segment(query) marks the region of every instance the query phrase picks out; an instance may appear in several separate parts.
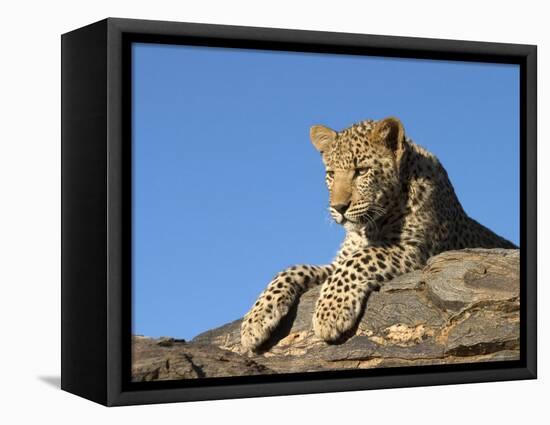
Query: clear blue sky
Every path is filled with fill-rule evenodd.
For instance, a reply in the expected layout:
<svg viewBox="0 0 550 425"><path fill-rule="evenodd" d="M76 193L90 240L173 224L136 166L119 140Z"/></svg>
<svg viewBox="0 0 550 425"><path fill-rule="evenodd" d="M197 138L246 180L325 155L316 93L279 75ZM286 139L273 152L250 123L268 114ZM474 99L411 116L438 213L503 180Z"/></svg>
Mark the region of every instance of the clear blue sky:
<svg viewBox="0 0 550 425"><path fill-rule="evenodd" d="M146 44L133 45L133 290L133 332L150 336L171 336L189 339L199 333L241 317L277 271L296 263L327 263L332 259L344 234L343 229L329 221L323 164L308 138L309 126L320 123L340 130L359 120L395 115L403 121L408 136L438 156L446 168L465 210L474 218L514 242L519 243L519 67L511 65L382 58Z"/></svg>

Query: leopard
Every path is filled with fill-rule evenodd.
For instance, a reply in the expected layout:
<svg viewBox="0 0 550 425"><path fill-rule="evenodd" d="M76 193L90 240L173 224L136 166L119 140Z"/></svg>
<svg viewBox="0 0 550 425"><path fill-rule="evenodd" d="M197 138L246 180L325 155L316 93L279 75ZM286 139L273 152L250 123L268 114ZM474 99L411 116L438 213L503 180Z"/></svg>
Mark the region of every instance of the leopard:
<svg viewBox="0 0 550 425"><path fill-rule="evenodd" d="M345 229L345 237L331 264L318 265L296 264L276 274L243 318L240 329L242 349L252 353L260 351L303 293L316 286L321 287L312 318L314 336L331 345L351 336L364 310L366 300L371 292L379 290L384 283L398 276L424 267L428 258L445 251L472 248L517 248L513 243L498 235L469 216L461 205L445 169L436 156L409 138L400 119L392 116L377 120L368 119L354 124L339 132L323 125L315 125L310 128L310 140L320 154L325 168L325 181L329 194L329 208L331 219Z"/></svg>

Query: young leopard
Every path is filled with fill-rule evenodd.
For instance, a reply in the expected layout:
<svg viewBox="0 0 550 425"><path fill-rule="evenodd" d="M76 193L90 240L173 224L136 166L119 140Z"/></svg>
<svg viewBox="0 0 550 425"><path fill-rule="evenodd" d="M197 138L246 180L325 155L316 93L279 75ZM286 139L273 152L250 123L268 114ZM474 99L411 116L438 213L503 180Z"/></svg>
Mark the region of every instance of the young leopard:
<svg viewBox="0 0 550 425"><path fill-rule="evenodd" d="M277 274L242 321L241 332L241 345L248 350L256 350L266 341L300 295L312 286L323 285L313 318L313 328L316 335L329 343L337 341L354 328L369 290L396 276L422 267L428 258L443 251L471 247L494 248L516 248L512 243L500 237L468 216L459 202L445 170L435 156L405 137L403 125L398 119L391 117L378 121L366 120L340 132L318 125L310 129L311 142L321 154L326 170L326 182L330 195L330 211L332 218L346 229L346 236L332 264L319 266L299 265L291 267Z"/></svg>

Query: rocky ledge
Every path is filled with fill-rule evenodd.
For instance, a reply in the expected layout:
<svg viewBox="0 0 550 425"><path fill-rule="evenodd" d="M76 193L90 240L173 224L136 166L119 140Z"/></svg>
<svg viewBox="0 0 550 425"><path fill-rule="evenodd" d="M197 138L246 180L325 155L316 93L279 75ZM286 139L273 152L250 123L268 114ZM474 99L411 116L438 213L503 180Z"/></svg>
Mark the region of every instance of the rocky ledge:
<svg viewBox="0 0 550 425"><path fill-rule="evenodd" d="M442 253L430 259L424 269L403 275L385 284L380 291L370 294L361 320L353 336L339 344L328 345L313 334L311 327L311 319L320 288L315 288L305 293L261 352L253 355L245 353L240 345L240 319L204 333L187 342L170 338L153 339L136 335L133 339L133 381L164 380L363 368L371 368L513 360L519 359L519 250L490 249L468 249Z"/></svg>

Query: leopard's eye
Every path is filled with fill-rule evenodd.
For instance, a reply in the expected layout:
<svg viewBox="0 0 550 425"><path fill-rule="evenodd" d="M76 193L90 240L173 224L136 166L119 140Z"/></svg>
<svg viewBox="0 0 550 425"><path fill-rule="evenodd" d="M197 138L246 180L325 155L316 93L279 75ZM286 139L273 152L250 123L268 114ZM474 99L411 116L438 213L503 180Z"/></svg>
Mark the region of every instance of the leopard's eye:
<svg viewBox="0 0 550 425"><path fill-rule="evenodd" d="M357 168L356 171L356 175L359 176L363 176L367 174L369 170L369 168L365 167L361 168Z"/></svg>
<svg viewBox="0 0 550 425"><path fill-rule="evenodd" d="M334 174L334 172L329 170L326 171L326 176L330 178L333 178Z"/></svg>

